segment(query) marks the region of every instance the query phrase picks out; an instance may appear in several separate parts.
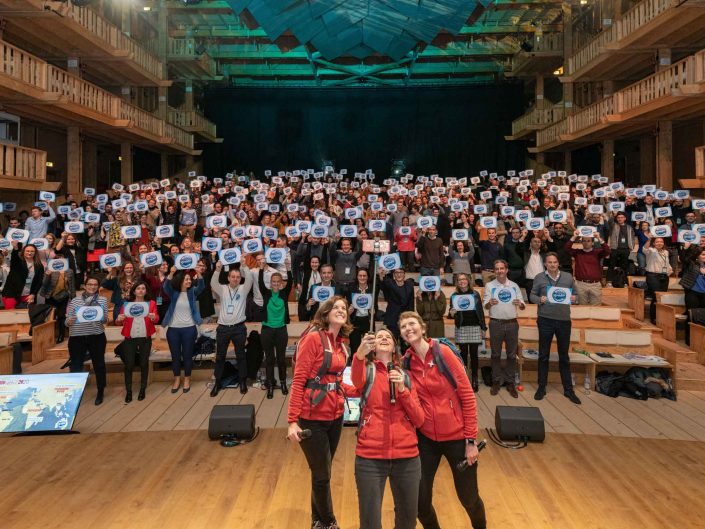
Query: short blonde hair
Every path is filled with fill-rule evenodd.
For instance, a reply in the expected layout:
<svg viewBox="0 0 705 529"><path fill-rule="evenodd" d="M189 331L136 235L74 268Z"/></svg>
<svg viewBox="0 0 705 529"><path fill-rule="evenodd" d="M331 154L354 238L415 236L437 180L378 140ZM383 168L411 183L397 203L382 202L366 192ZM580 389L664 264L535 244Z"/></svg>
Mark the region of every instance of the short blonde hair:
<svg viewBox="0 0 705 529"><path fill-rule="evenodd" d="M413 319L417 320L421 327L422 327L424 338L426 338L427 327L421 316L417 312L413 311L405 311L400 315L398 324L400 329L402 320L407 319Z"/></svg>

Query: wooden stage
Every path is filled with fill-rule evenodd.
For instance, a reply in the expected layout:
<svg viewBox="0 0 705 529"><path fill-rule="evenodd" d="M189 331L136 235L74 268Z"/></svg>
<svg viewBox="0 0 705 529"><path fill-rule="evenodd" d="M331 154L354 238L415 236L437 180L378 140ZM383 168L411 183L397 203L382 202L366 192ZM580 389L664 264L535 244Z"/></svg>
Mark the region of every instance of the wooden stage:
<svg viewBox="0 0 705 529"><path fill-rule="evenodd" d="M280 528L309 529L309 474L301 451L284 439L284 429L265 429L252 444L225 449L198 430L91 434L45 437L0 438L2 490L0 497L1 528L6 529L62 528L81 529L126 528L159 529L240 527L250 529ZM546 443L515 452L491 445L481 454L480 489L488 511L489 528L632 529L705 528L705 504L702 500L702 485L705 480L705 443L697 442L548 433ZM354 479L354 430L346 429L334 464L333 495L337 517L343 529L358 528L356 491ZM448 467L443 464L436 480L436 503L443 529L467 529L470 524L455 498ZM391 495L387 490L384 507L384 528L393 527Z"/></svg>

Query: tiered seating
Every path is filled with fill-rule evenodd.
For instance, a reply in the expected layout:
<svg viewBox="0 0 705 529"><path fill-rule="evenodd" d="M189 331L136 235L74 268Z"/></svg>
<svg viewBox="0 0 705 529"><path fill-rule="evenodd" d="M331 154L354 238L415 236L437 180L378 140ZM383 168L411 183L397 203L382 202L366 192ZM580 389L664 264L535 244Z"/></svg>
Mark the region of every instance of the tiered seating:
<svg viewBox="0 0 705 529"><path fill-rule="evenodd" d="M663 335L665 339L675 342L677 334L677 326L679 322L684 322L688 319L685 313L685 294L675 294L668 292L656 292L656 325L663 330Z"/></svg>
<svg viewBox="0 0 705 529"><path fill-rule="evenodd" d="M10 335L8 346L19 342L31 342L31 361L33 365L38 363L46 359L46 351L55 344L55 323L53 315L53 311L51 311L45 323L35 326L32 332L32 336L29 335L30 321L27 309L0 310L0 333L9 333Z"/></svg>
<svg viewBox="0 0 705 529"><path fill-rule="evenodd" d="M12 374L12 369L13 352L12 343L12 333L4 332L0 334L0 375Z"/></svg>
<svg viewBox="0 0 705 529"><path fill-rule="evenodd" d="M642 321L645 319L645 311L646 307L645 296L646 290L641 288L637 288L633 286L635 281L644 281L644 278L636 277L629 277L628 283L628 291L627 300L629 308L634 310L634 316L637 320ZM679 283L679 278L670 278L669 283L668 292L676 294L683 292L683 288Z"/></svg>

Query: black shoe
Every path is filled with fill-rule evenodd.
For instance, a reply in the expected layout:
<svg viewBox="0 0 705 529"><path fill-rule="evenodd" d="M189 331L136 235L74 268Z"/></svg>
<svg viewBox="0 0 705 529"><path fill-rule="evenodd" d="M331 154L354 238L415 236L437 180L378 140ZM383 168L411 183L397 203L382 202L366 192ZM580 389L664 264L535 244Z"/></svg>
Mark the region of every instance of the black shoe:
<svg viewBox="0 0 705 529"><path fill-rule="evenodd" d="M125 403L128 403L132 402L132 391L130 390L126 392Z"/></svg>
<svg viewBox="0 0 705 529"><path fill-rule="evenodd" d="M288 389L286 381L282 381L281 384L281 390L282 394L286 396L288 393Z"/></svg>
<svg viewBox="0 0 705 529"><path fill-rule="evenodd" d="M541 400L545 397L546 393L546 387L544 386L538 386L538 388L534 396L534 400Z"/></svg>
<svg viewBox="0 0 705 529"><path fill-rule="evenodd" d="M140 401L144 400L146 395L145 392L146 391L145 388L141 388L138 395L138 399L136 400Z"/></svg>
<svg viewBox="0 0 705 529"><path fill-rule="evenodd" d="M582 404L580 400L577 396L574 391L564 391L564 396L569 399L572 403L579 405Z"/></svg>
<svg viewBox="0 0 705 529"><path fill-rule="evenodd" d="M215 397L218 395L220 388L218 384L216 383L215 383L210 393L210 397Z"/></svg>
<svg viewBox="0 0 705 529"><path fill-rule="evenodd" d="M65 335L61 334L56 338L56 344L59 344L63 342L64 340L64 336Z"/></svg>
<svg viewBox="0 0 705 529"><path fill-rule="evenodd" d="M270 385L267 389L267 393L266 398L269 399L273 399L274 392L274 388L273 385Z"/></svg>
<svg viewBox="0 0 705 529"><path fill-rule="evenodd" d="M104 397L104 391L99 389L95 400L95 405L97 406L103 403Z"/></svg>
<svg viewBox="0 0 705 529"><path fill-rule="evenodd" d="M248 392L248 387L246 383L241 383L240 386L240 393L244 395L245 394Z"/></svg>
<svg viewBox="0 0 705 529"><path fill-rule="evenodd" d="M190 391L191 387L190 386L188 387L184 387L183 389L183 393L188 393Z"/></svg>
<svg viewBox="0 0 705 529"><path fill-rule="evenodd" d="M472 375L471 379L471 383L473 391L476 393L479 391L479 384L477 375Z"/></svg>

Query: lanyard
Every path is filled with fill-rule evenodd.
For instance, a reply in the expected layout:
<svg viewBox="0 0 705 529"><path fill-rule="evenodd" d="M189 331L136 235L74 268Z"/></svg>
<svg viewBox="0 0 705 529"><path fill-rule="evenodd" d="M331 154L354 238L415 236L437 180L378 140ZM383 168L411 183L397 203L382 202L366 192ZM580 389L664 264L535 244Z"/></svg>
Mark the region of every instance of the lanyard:
<svg viewBox="0 0 705 529"><path fill-rule="evenodd" d="M235 289L234 293L230 288L229 284L227 287L228 289L228 293L230 298L230 302L229 305L234 305L234 300L238 298L237 297L239 287Z"/></svg>

